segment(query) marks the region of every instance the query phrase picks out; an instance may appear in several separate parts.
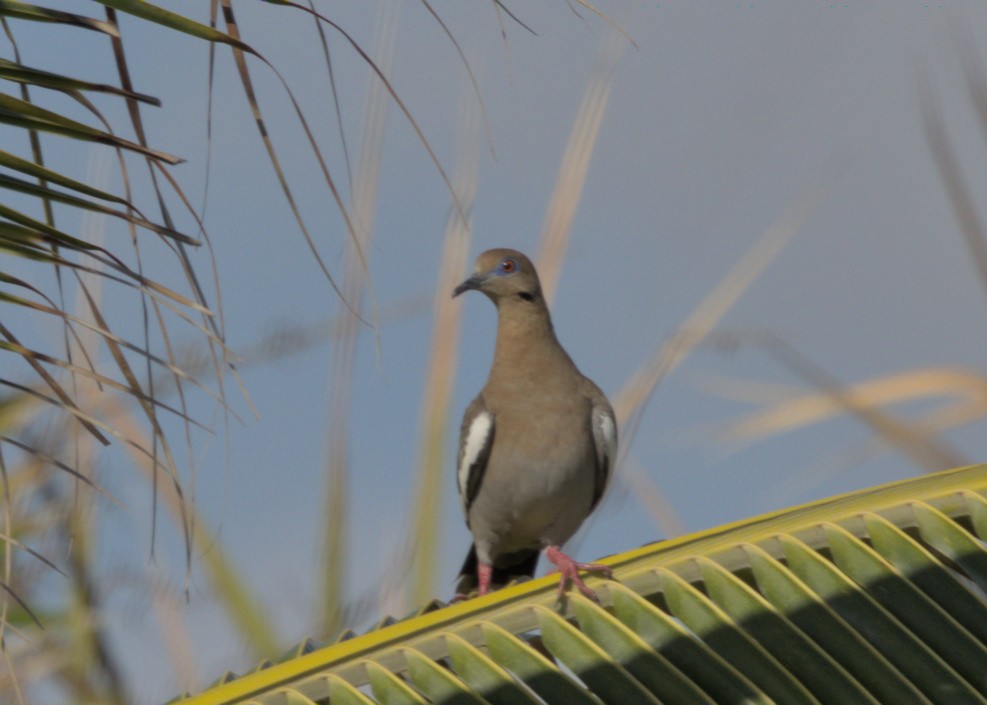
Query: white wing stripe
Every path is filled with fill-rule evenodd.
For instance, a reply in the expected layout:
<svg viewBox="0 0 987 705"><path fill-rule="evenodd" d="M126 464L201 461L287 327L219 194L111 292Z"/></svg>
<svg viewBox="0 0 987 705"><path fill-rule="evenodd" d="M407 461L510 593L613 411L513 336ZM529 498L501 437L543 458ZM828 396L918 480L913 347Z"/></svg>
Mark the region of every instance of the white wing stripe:
<svg viewBox="0 0 987 705"><path fill-rule="evenodd" d="M594 414L595 418L594 421L598 431L599 437L603 442L603 447L598 449L598 453L602 456L600 459L603 464L611 468L616 459L617 451L617 447L616 430L613 417L610 414L603 411L599 411Z"/></svg>
<svg viewBox="0 0 987 705"><path fill-rule="evenodd" d="M471 422L465 441L457 475L459 491L462 499L466 501L465 495L468 484L470 469L477 460L487 443L492 427L493 416L488 412L484 411L477 415Z"/></svg>

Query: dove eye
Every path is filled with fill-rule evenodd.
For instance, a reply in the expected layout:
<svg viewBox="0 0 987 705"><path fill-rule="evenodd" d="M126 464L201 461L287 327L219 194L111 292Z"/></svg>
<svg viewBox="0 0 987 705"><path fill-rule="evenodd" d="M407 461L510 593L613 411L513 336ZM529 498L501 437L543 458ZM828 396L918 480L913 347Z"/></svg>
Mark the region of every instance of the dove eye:
<svg viewBox="0 0 987 705"><path fill-rule="evenodd" d="M516 262L512 258L507 258L501 262L498 268L499 273L506 274L510 274L516 271L518 267Z"/></svg>

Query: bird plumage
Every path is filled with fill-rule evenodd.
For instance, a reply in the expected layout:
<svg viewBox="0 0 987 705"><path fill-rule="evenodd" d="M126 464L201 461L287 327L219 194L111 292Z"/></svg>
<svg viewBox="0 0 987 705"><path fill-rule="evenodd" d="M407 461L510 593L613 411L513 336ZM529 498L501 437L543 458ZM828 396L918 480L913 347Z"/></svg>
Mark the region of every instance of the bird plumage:
<svg viewBox="0 0 987 705"><path fill-rule="evenodd" d="M573 535L603 496L616 455L616 424L612 408L601 390L580 372L556 338L534 266L522 253L499 248L479 255L473 275L456 288L454 296L473 288L487 295L498 308L498 327L494 358L486 385L466 410L461 428L457 480L466 520L475 540L460 575L457 591L463 595L478 586L481 594L491 587L534 572L540 551L547 549L550 560L561 555L563 580L574 579L581 589L587 590L571 566L576 564L557 549Z"/></svg>

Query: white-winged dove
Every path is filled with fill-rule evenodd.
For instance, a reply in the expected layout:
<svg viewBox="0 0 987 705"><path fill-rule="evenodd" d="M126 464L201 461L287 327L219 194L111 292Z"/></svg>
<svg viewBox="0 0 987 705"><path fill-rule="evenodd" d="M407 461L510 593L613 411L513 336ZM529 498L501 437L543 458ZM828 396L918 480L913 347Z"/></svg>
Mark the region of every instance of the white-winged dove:
<svg viewBox="0 0 987 705"><path fill-rule="evenodd" d="M557 340L535 268L524 254L510 249L492 249L478 256L473 275L455 288L453 297L475 288L493 301L499 314L494 359L486 384L466 410L461 427L457 477L459 491L473 543L457 582L457 593L464 596L475 587L480 595L516 577L533 575L541 549L561 574L559 598L571 581L588 597L596 597L579 576L578 570L611 573L604 565L578 563L560 551L595 507L604 493L616 455L617 437L614 413L603 392L580 372Z"/></svg>

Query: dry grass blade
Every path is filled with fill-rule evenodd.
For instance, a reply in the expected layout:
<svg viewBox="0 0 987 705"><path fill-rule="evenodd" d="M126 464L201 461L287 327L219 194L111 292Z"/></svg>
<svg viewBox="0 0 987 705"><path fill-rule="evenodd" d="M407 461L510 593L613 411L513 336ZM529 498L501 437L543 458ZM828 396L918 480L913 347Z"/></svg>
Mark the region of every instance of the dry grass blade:
<svg viewBox="0 0 987 705"><path fill-rule="evenodd" d="M144 0L96 0L111 10L118 10L126 13L192 36L212 42L222 43L243 51L259 56L255 50L235 36L223 33L210 26L204 25L179 14L175 13ZM111 24L116 28L117 24L114 20Z"/></svg>
<svg viewBox="0 0 987 705"><path fill-rule="evenodd" d="M3 660L6 667L5 672L7 675L5 679L9 686L9 690L13 692L14 702L18 705L24 705L26 701L24 697L23 689L20 683L15 664L9 649L4 649L2 652ZM0 679L0 684L4 681Z"/></svg>
<svg viewBox="0 0 987 705"><path fill-rule="evenodd" d="M0 442L9 444L47 464L51 465L68 474L104 496L118 506L123 507L122 503L106 490L78 471L51 455L8 436L0 436Z"/></svg>
<svg viewBox="0 0 987 705"><path fill-rule="evenodd" d="M156 177L157 171L167 180L187 211L195 220L206 244L211 264L214 289L217 303L218 318L202 312L203 326L199 327L206 335L214 376L218 385L218 395L212 395L222 409L224 426L228 432L230 414L236 417L226 402L224 379L227 370L232 374L250 408L257 413L239 377L225 344L222 294L215 254L202 220L197 214L178 183L163 165L147 160L150 176L165 223L170 226L172 222ZM197 301L205 308L207 297L183 244L178 242L177 252ZM122 87L128 91L133 90L122 42L115 38L112 43ZM189 462L189 499L194 502L196 467L192 451L191 424L185 419L185 431ZM174 362L169 333L162 315L161 302L152 298L152 305L169 359ZM142 145L147 143L138 103L128 98L127 105L133 127ZM173 372L172 378L184 417L187 408L182 376ZM191 535L194 530L194 525L186 535L186 568L191 571ZM219 33L213 28L205 28L196 24L195 31L210 38ZM148 384L153 396L154 384L150 360L147 364ZM157 482L153 484L155 496L152 520L152 533L155 527ZM141 300L144 305L145 338L148 336L148 315L146 301ZM107 18L116 23L115 11L107 8ZM220 39L235 47L238 43L232 38ZM124 162L120 160L125 182L129 184L126 179ZM184 30L180 17L177 28ZM152 550L155 541L152 534Z"/></svg>
<svg viewBox="0 0 987 705"><path fill-rule="evenodd" d="M975 374L943 369L918 370L848 386L841 383L787 343L773 336L763 337L760 343L782 365L820 390L817 394L803 395L780 402L773 407L727 428L728 436L734 438L750 438L785 432L847 413L854 415L869 427L890 446L899 449L920 466L929 471L964 465L968 460L939 437L936 429L924 424L905 421L882 407L892 403L945 395L959 397L963 410L961 418L968 418L974 413L987 414L987 379Z"/></svg>
<svg viewBox="0 0 987 705"><path fill-rule="evenodd" d="M6 94L0 94L0 122L34 130L67 136L75 139L95 142L136 152L148 157L174 165L181 163L182 159L166 153L144 147L138 144L92 127L39 107L34 104Z"/></svg>
<svg viewBox="0 0 987 705"><path fill-rule="evenodd" d="M919 83L920 102L923 126L929 147L958 221L960 229L977 270L985 294L987 294L987 237L984 226L976 209L974 198L963 177L945 131L937 100L926 78L920 78Z"/></svg>
<svg viewBox="0 0 987 705"><path fill-rule="evenodd" d="M5 301L27 307L37 311L55 316L68 324L74 324L94 332L120 346L145 358L183 380L188 381L204 393L218 402L223 402L221 397L186 371L139 346L118 336L110 331L103 329L99 325L70 314L54 306L47 306L25 299L0 292L0 301ZM70 334L76 338L75 328L69 325ZM95 370L92 361L87 359L90 369ZM0 276L0 281L4 281L6 277Z"/></svg>
<svg viewBox="0 0 987 705"><path fill-rule="evenodd" d="M47 558L41 554L10 535L9 533L0 534L0 540L6 544L14 547L30 555L54 571L64 576L65 572Z"/></svg>
<svg viewBox="0 0 987 705"><path fill-rule="evenodd" d="M9 342L4 347L20 354L44 381L66 407L74 411L80 411L71 397L46 369L41 365L42 361L56 364L60 362L36 352L28 349L21 345L13 333L0 323L0 332ZM98 440L104 445L109 445L109 441L93 424L77 415L81 424Z"/></svg>
<svg viewBox="0 0 987 705"><path fill-rule="evenodd" d="M159 498L181 527L191 533L191 544L200 548L196 555L205 570L213 590L253 654L258 658L267 658L278 652L279 642L275 629L267 617L267 613L249 591L248 582L241 578L221 547L205 529L206 524L184 498L179 483L160 483ZM108 410L107 417L110 423L132 441L127 447L137 467L143 472L149 483L153 483L160 468L150 456L139 451L149 440L120 401L114 400Z"/></svg>
<svg viewBox="0 0 987 705"><path fill-rule="evenodd" d="M8 394L0 394L0 428L9 433L20 432L34 420L43 408L30 394L18 393L27 389L7 380L0 379L0 385L14 388L16 393ZM60 402L52 399L53 404L60 406Z"/></svg>
<svg viewBox="0 0 987 705"><path fill-rule="evenodd" d="M92 435L80 435L80 423L84 429L93 425L79 414L73 414L79 423L67 423L64 443L71 458L71 466L55 459L55 453L42 453L12 438L3 439L7 444L18 447L75 478L73 489L75 500L62 517L66 532L71 538L72 549L68 556L70 571L68 575L71 598L67 606L68 619L80 627L69 637L75 642L68 648L88 653L105 654L105 636L97 621L91 618L100 599L98 586L92 575L91 547L95 535L92 503L84 490L93 488L107 495L92 479L93 453ZM84 408L90 408L89 399L95 397L99 384L85 383L94 379L92 345L88 346L71 328L69 321L63 318L65 334L65 354L69 363L67 369L73 369L73 350L80 350L90 366L84 373L71 375L72 396ZM6 180L6 188L40 196L46 207L46 228L53 231L50 202L60 201L77 208L85 207L82 201L73 196L53 194L43 181L37 190L28 182ZM122 702L121 680L112 660L99 657L93 670L98 680L103 680L115 701ZM59 292L64 300L60 271L56 269ZM19 352L22 357L42 359L27 352L22 348ZM65 404L63 397L60 407L77 411L76 405ZM87 210L101 211L105 208L96 204ZM40 162L40 152L35 148L33 157ZM89 334L89 339L95 343L96 337ZM52 246L52 253L57 252L57 246ZM80 278L79 287L86 288Z"/></svg>
<svg viewBox="0 0 987 705"><path fill-rule="evenodd" d="M579 4L587 9L591 12L599 17L606 22L615 30L625 37L625 39L633 45L637 49L639 48L637 44L629 34L618 24L592 4L584 0L576 0Z"/></svg>
<svg viewBox="0 0 987 705"><path fill-rule="evenodd" d="M22 246L20 242L5 241L5 237L15 227L8 223L0 223L0 250L6 250L13 254L40 261L53 263L58 266L97 275L126 287L139 290L146 290L152 297L191 325L195 326L215 343L223 342L215 334L200 327L190 319L185 311L174 306L171 301L193 310L205 316L212 316L212 312L201 305L175 292L152 280L148 280L127 267L89 252L84 252L102 265L123 273L130 277L133 281L117 277L104 271L72 262L46 248ZM34 233L25 228L19 230L31 234L35 240L48 241L41 233ZM18 236L18 240L24 241L23 237Z"/></svg>
<svg viewBox="0 0 987 705"><path fill-rule="evenodd" d="M471 66L461 46L446 23L427 0L419 0L440 26L458 53L465 69L474 92L476 101L481 114L489 151L492 157L495 157L492 133L481 92Z"/></svg>
<svg viewBox="0 0 987 705"><path fill-rule="evenodd" d="M148 574L147 582L150 588L148 593L152 609L162 636L163 645L172 669L179 692L190 692L201 683L195 659L192 639L185 624L181 600L164 587L155 585L152 577Z"/></svg>
<svg viewBox="0 0 987 705"><path fill-rule="evenodd" d="M167 227L153 223L142 217L136 216L50 188L5 175L0 175L0 187L72 206L81 209L100 213L118 218L156 233L173 239L188 245L196 246L201 245L197 240Z"/></svg>
<svg viewBox="0 0 987 705"><path fill-rule="evenodd" d="M615 479L626 484L636 500L649 513L664 538L672 538L686 533L686 528L682 519L657 483L652 479L647 470L632 454L627 454L621 472Z"/></svg>
<svg viewBox="0 0 987 705"><path fill-rule="evenodd" d="M862 442L853 444L828 452L808 463L798 472L791 472L771 486L769 492L765 497L765 502L770 505L781 506L791 503L793 498L811 496L817 493L820 486L837 478L858 473L861 465L890 450L880 437L872 436Z"/></svg>
<svg viewBox="0 0 987 705"><path fill-rule="evenodd" d="M806 379L832 399L834 403L864 422L878 435L901 450L917 464L929 472L951 467L957 467L967 464L967 460L942 440L924 433L918 428L898 418L855 394L804 355L783 341L776 339L771 341L767 349L787 368Z"/></svg>
<svg viewBox="0 0 987 705"><path fill-rule="evenodd" d="M655 351L654 355L632 376L612 399L621 432L620 449L617 466L622 466L637 430L644 408L659 383L697 346L710 335L716 325L771 262L776 258L807 219L826 193L830 190L843 170L842 165L830 163L815 183L805 190L760 237L721 281L703 300L679 329ZM652 495L662 496L661 490L647 474L639 474L635 479L638 486L637 497Z"/></svg>
<svg viewBox="0 0 987 705"><path fill-rule="evenodd" d="M204 426L179 410L145 393L139 386L132 387L97 372L25 347L16 342L0 342L0 349L17 353L30 362L38 363L42 362L62 368L74 375L84 377L116 390L126 393L145 405L151 405L171 413L182 420L207 430ZM36 371L48 384L55 383L56 387L52 388L63 404L72 407L71 413L85 426L91 426L87 415L81 412L64 391L44 369L35 367ZM105 445L109 445L109 441L97 431L94 436ZM2 325L0 323L0 332L5 334Z"/></svg>
<svg viewBox="0 0 987 705"><path fill-rule="evenodd" d="M105 249L77 239L55 230L40 222L15 213L14 217L30 224L26 227L9 222L0 222L0 248L20 256L53 263L59 266L98 274L103 277L131 287L134 281L153 296L158 294L200 314L212 317L212 313L208 308L131 269L112 253ZM126 281L101 271L67 260L58 253L58 249L69 249L80 253L109 268L126 276L131 282ZM0 215L6 215L9 210L0 204Z"/></svg>
<svg viewBox="0 0 987 705"><path fill-rule="evenodd" d="M204 325L197 325L184 311L177 311L182 318L196 328L205 336L213 363L213 373L219 388L218 393L212 391L182 371L175 363L175 357L172 351L168 329L162 315L161 306L176 311L169 303L152 294L150 299L169 361L145 355L149 390L154 397L154 379L151 362L161 365L172 374L175 387L180 399L185 426L194 491L195 466L191 461L191 443L183 382L189 381L216 401L224 411L224 422L228 423L227 416L232 415L239 420L226 401L223 375L227 369L239 380L231 361L232 356L226 347L223 322L222 293L214 250L203 224L180 187L165 166L147 159L152 184L158 199L164 221L170 226L172 222L155 174L160 173L167 181L187 211L195 220L203 237L210 260L217 303L218 319L207 306L207 297L181 239L177 244L177 253L196 301L189 307L199 312ZM147 143L137 103L128 99L128 106L133 124L142 145ZM131 83L123 53L122 43L114 41L122 84L129 90ZM144 307L145 348L148 344L149 328L146 301ZM249 396L241 385L243 397L253 410ZM140 262L140 255L134 238L135 255ZM109 10L107 14L115 20L113 13Z"/></svg>
<svg viewBox="0 0 987 705"><path fill-rule="evenodd" d="M120 271L128 269L122 261L106 249L58 230L51 226L0 203L0 217L7 218L10 222L0 222L0 235L10 239L18 239L27 244L40 244L79 251L91 255L96 252L100 253L113 262L112 266Z"/></svg>
<svg viewBox="0 0 987 705"><path fill-rule="evenodd" d="M4 592L16 601L23 611L40 629L44 627L38 618L23 599L5 582L1 582L0 585Z"/></svg>
<svg viewBox="0 0 987 705"><path fill-rule="evenodd" d="M332 288L353 314L359 317L358 311L346 298L328 269L303 218L266 127L250 74L244 57L245 49L235 45L233 49L234 60L250 107L269 158L289 207L305 239L310 252ZM322 170L325 179L341 215L345 220L351 241L359 251L361 262L365 259L359 246L355 227L345 206L298 104L283 78L266 59L250 48L249 52L261 59L275 74L285 89ZM239 31L230 0L221 0L229 34L239 40Z"/></svg>
<svg viewBox="0 0 987 705"><path fill-rule="evenodd" d="M157 418L155 406L141 403L153 431L155 455L161 447L167 466L167 473L176 485L180 482L173 454ZM111 38L111 45L121 85L127 91L134 91L121 36ZM189 492L190 501L194 501L194 488L195 466L192 460L190 423L180 376L175 378L188 447L191 478ZM142 147L148 144L138 102L128 97L126 104L131 124ZM185 265L186 275L198 302L205 306L205 298L190 264L182 242L177 242L179 260ZM169 227L173 224L156 177L152 160L146 160L147 166L162 218ZM121 372L134 389L140 386L130 370L119 348L110 341L105 342ZM157 531L158 484L156 475L152 486L151 531L150 543L152 557L155 551ZM150 347L150 327L148 297L142 294L141 305L145 347ZM186 578L190 574L192 561L192 528L184 524ZM131 238L139 273L143 276L143 264L134 225L130 224ZM169 337L158 306L152 301L166 349L170 355ZM151 360L145 360L149 397L156 397ZM107 327L86 288L81 288L88 298L93 317L103 328ZM130 184L124 160L120 159L121 172L129 201L131 196ZM107 21L118 27L115 9L106 7ZM214 321L207 318L207 323L215 327ZM155 473L159 465L154 462ZM221 380L220 371L216 376Z"/></svg>
<svg viewBox="0 0 987 705"><path fill-rule="evenodd" d="M8 472L1 443L0 446L0 480L2 480L2 493L0 497L3 519L4 535L9 536L13 535L14 512L14 505ZM5 599L0 602L0 643L6 644L6 634L10 610L10 601ZM13 551L8 549L3 551L3 583L9 585L13 571ZM3 649L9 672L16 685L16 677L9 659L8 649ZM17 695L21 695L18 687L17 689Z"/></svg>
<svg viewBox="0 0 987 705"><path fill-rule="evenodd" d="M613 76L624 43L612 31L605 38L601 47L598 66L589 80L560 165L555 186L542 227L541 246L537 258L539 275L545 299L550 303L553 299L569 239L572 224L581 196L593 151L606 108Z"/></svg>
<svg viewBox="0 0 987 705"><path fill-rule="evenodd" d="M70 25L103 33L114 36L116 32L116 27L96 19L61 11L32 5L16 0L0 0L0 15L7 17L12 17L21 19Z"/></svg>
<svg viewBox="0 0 987 705"><path fill-rule="evenodd" d="M953 33L958 45L958 53L974 107L977 112L983 132L987 135L987 73L977 47L975 38L967 25L956 22L953 27Z"/></svg>
<svg viewBox="0 0 987 705"><path fill-rule="evenodd" d="M72 323L73 317L65 312L63 307L58 305L41 291L27 282L23 280L0 273L0 282L28 290L46 302L48 306L12 294L0 293L0 300L4 301L56 316L64 321L66 347L70 337L79 343L78 333ZM87 349L79 346L90 369L95 370L95 362L89 357ZM81 324L81 320L75 319Z"/></svg>
<svg viewBox="0 0 987 705"><path fill-rule="evenodd" d="M953 398L950 408L964 406L987 414L987 378L977 372L944 368L924 368L871 379L851 385L846 390L873 406L944 396ZM775 399L771 408L750 415L743 420L730 424L724 431L725 437L734 439L755 438L784 432L815 423L819 423L843 413L845 409L826 393L788 394L784 399L777 399L777 394L771 394Z"/></svg>
<svg viewBox="0 0 987 705"><path fill-rule="evenodd" d="M340 145L342 150L347 177L349 192L353 193L353 183L351 163L348 144L345 133L335 77L328 40L322 24L316 15L314 0L309 0L309 7L312 12L316 28L323 50L332 98L333 107L338 129Z"/></svg>
<svg viewBox="0 0 987 705"><path fill-rule="evenodd" d="M38 179L40 183L51 182L84 194L126 206L139 214L139 210L125 199L95 188L88 184L72 179L45 167L41 164L24 159L0 149L0 164L13 170L34 176Z"/></svg>
<svg viewBox="0 0 987 705"><path fill-rule="evenodd" d="M502 0L493 0L493 3L499 14L501 12L505 14L518 25L535 36L539 36L536 32L503 4ZM504 34L505 41L506 43L506 34L502 28L502 34Z"/></svg>
<svg viewBox="0 0 987 705"><path fill-rule="evenodd" d="M94 618L105 599L105 584L97 578L96 558L100 539L97 506L86 494L87 485L77 485L74 489L74 498L65 518L65 530L71 538L71 550L66 554L73 597L66 606L67 619L81 627L70 633L69 650L78 653L90 653L98 655L91 667L90 681L98 684L99 699L119 705L124 705L126 698L121 665L116 654L109 651L107 626L104 620ZM97 464L95 450L89 438L80 435L77 427L73 426L69 429L67 445L74 464L85 477L94 478ZM82 316L91 315L95 323L103 325L97 304L102 295L101 279L95 278L91 284L81 277L78 281L76 306ZM101 396L100 391L89 379L73 379L73 385L83 407L92 408ZM91 356L95 357L102 340L93 332L87 330L81 338L81 345L88 348Z"/></svg>
<svg viewBox="0 0 987 705"><path fill-rule="evenodd" d="M215 317L210 309L205 307L206 298L185 249L178 249L188 278L198 298L203 304L203 316L212 332L205 333L210 343L210 350L220 349L224 361L232 357L224 342L226 336L221 332L225 329L222 302L222 292L215 252L202 220L197 214L178 183L168 170L159 164L152 163L169 183L187 211L195 218L209 254L217 303ZM221 388L223 376L217 366L216 376ZM244 389L244 399L253 407ZM236 378L236 370L230 364L229 368ZM219 318L218 326L214 318Z"/></svg>
<svg viewBox="0 0 987 705"><path fill-rule="evenodd" d="M46 405L66 411L77 418L86 420L104 431L110 436L114 437L126 444L133 446L133 450L142 454L153 462L157 462L161 469L167 470L168 468L157 461L153 452L142 446L134 445L133 441L106 422L99 419L95 416L81 411L74 411L66 409L61 402L38 391L8 380L0 380L0 385L8 387L21 392L23 397L32 400L36 400Z"/></svg>
<svg viewBox="0 0 987 705"><path fill-rule="evenodd" d="M238 356L247 365L258 365L282 359L328 341L335 340L346 328L341 316L335 316L328 320L312 324L302 324L282 323L275 329L243 347ZM379 310L381 327L385 328L388 324L426 315L431 312L431 292L422 292L404 299L382 305Z"/></svg>
<svg viewBox="0 0 987 705"><path fill-rule="evenodd" d="M28 130L28 136L32 157L38 169L44 169L44 160L39 133L35 130ZM20 65L21 59L19 47L6 18L1 18L4 31L11 46L15 61ZM46 222L51 225L54 221L53 207L49 201L43 200L43 208ZM22 82L19 87L22 100L26 102L31 102L29 86ZM60 293L62 291L61 271L56 267L55 271ZM39 185L43 186L47 185L44 175L36 174ZM31 163L26 160L20 160L21 165ZM15 156L13 160L19 160Z"/></svg>
<svg viewBox="0 0 987 705"><path fill-rule="evenodd" d="M338 336L333 342L330 367L326 479L324 571L320 609L322 633L332 634L342 627L345 600L344 579L347 572L348 495L348 448L350 399L360 320L357 316L369 279L361 253L369 250L372 241L379 180L379 172L388 105L387 92L379 81L370 80L365 107L364 128L356 169L352 209L356 240L347 252L342 292L343 299L349 303L351 315L342 314ZM377 63L388 68L393 58L398 25L396 4L387 4L381 11L375 36Z"/></svg>
<svg viewBox="0 0 987 705"><path fill-rule="evenodd" d="M173 456L169 443L160 425L157 415L157 409L164 406L155 402L153 388L149 380L149 389L146 394L123 353L120 345L111 336L103 336L102 339L127 383L126 391L134 398L138 400L158 440L155 446L160 445L169 466L175 467ZM92 295L86 287L80 287L82 292L86 298L89 305L89 311L98 327L109 332L109 327ZM186 423L199 424L189 417L185 411L176 409L175 413Z"/></svg>
<svg viewBox="0 0 987 705"><path fill-rule="evenodd" d="M159 107L161 103L159 99L153 96L124 90L112 85L93 83L37 69L4 59L0 59L0 76L9 80L33 86L38 86L65 91L90 91L126 97Z"/></svg>
<svg viewBox="0 0 987 705"><path fill-rule="evenodd" d="M441 507L447 475L443 472L450 404L454 385L458 344L461 330L462 302L451 297L451 292L467 269L471 228L453 213L446 224L433 304L433 324L428 369L426 373L420 417L422 421L415 499L411 505L414 509L409 536L411 545L405 547L404 554L411 563L412 578L404 581L412 589L404 591L409 602L402 606L400 613L411 607L425 604L436 594L440 517L436 507ZM458 160L454 175L459 200L470 213L477 189L479 122L474 103L464 96L460 102L468 107L460 112Z"/></svg>
<svg viewBox="0 0 987 705"><path fill-rule="evenodd" d="M660 381L706 338L723 317L764 270L781 252L843 172L843 164L833 162L828 165L814 183L799 195L794 201L749 249L720 282L702 301L673 336L661 345L652 357L629 380L613 399L615 412L622 429L621 448L628 448L635 433L644 407Z"/></svg>
<svg viewBox="0 0 987 705"><path fill-rule="evenodd" d="M341 26L319 13L312 13L317 17L340 33L354 49L377 76L399 108L410 125L438 171L454 201L454 205L461 218L466 219L466 214L461 204L456 197L455 191L449 178L424 134L407 107L395 90L383 70ZM287 1L281 3L298 9L304 12L313 12L308 8Z"/></svg>
<svg viewBox="0 0 987 705"><path fill-rule="evenodd" d="M507 75L509 80L512 80L513 73L510 55L507 33L503 15L505 15L500 4L495 0L493 5L499 28L507 67Z"/></svg>

